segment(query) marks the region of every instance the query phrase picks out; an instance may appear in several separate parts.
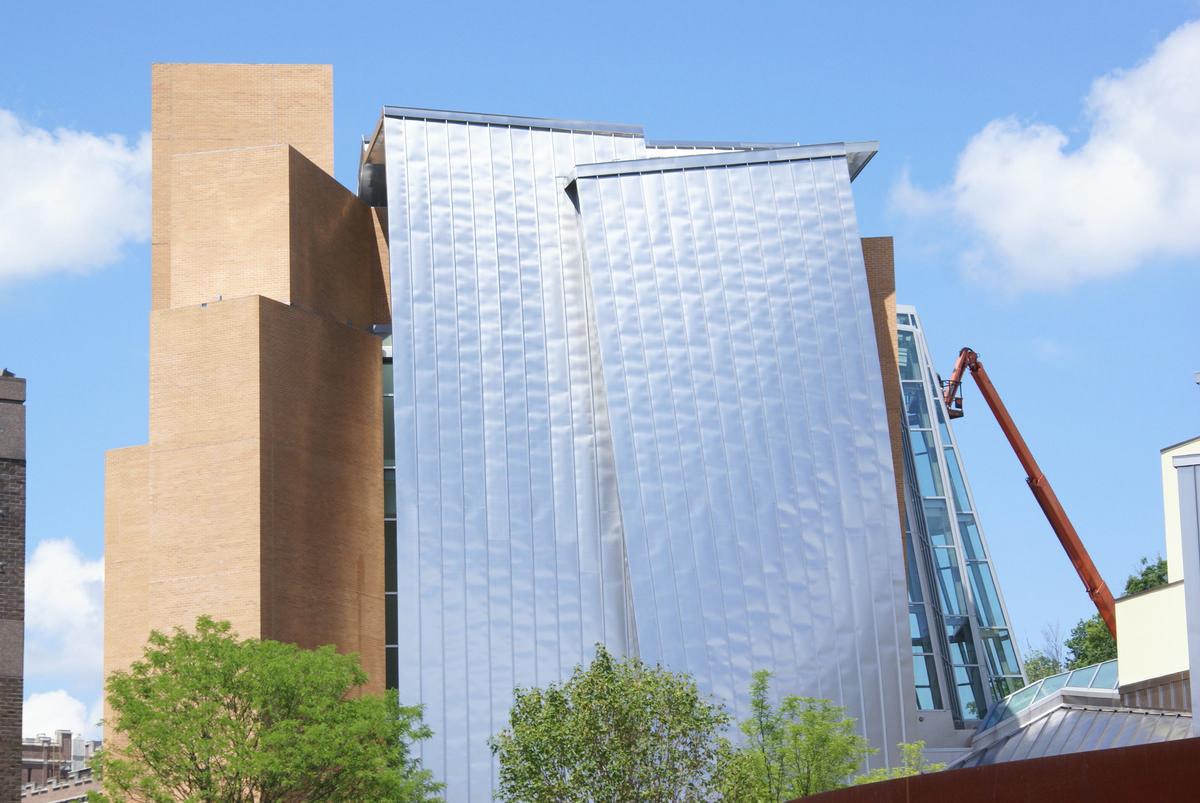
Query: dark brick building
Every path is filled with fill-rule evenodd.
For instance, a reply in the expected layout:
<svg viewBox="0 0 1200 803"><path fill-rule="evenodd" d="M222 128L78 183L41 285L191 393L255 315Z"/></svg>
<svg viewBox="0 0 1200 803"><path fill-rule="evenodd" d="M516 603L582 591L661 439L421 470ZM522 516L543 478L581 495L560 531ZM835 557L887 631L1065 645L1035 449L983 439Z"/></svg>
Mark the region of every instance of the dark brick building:
<svg viewBox="0 0 1200 803"><path fill-rule="evenodd" d="M25 523L26 462L25 457L25 380L0 370L0 803L16 803L20 799L22 734Z"/></svg>

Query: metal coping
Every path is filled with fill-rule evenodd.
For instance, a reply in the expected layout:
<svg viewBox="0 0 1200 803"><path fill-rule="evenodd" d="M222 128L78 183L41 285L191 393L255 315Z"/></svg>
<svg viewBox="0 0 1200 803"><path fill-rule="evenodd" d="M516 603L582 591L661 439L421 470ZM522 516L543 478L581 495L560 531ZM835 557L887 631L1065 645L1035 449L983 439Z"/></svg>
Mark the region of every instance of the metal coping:
<svg viewBox="0 0 1200 803"><path fill-rule="evenodd" d="M720 141L684 140L647 140L645 144L649 148L712 148L730 150L751 150L780 149L801 146L800 142L783 142L775 143L759 142L755 143L747 142Z"/></svg>
<svg viewBox="0 0 1200 803"><path fill-rule="evenodd" d="M775 162L797 161L842 156L851 164L851 179L855 176L877 151L878 142L860 142L851 144L840 143L726 152L630 160L580 165L565 178L568 184L580 178L664 172L711 167L733 166Z"/></svg>
<svg viewBox="0 0 1200 803"><path fill-rule="evenodd" d="M389 106L383 106L383 117L415 119L495 125L524 128L592 133L603 133L640 138L644 137L642 125L613 124L506 115L501 115Z"/></svg>

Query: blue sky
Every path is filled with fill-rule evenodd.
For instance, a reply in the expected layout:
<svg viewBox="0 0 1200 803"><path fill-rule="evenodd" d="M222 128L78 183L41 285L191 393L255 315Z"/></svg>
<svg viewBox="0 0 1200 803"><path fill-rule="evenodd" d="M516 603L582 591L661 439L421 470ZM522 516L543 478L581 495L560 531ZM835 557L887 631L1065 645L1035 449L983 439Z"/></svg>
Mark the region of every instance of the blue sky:
<svg viewBox="0 0 1200 803"><path fill-rule="evenodd" d="M28 379L29 460L26 733L90 729L100 710L104 450L146 442L150 65L158 61L330 63L334 69L337 178L354 187L359 137L370 134L385 104L641 124L650 139L818 142L879 140L880 152L854 184L861 232L896 237L898 301L917 306L944 375L962 344L976 348L1106 579L1118 592L1140 558L1164 551L1158 449L1200 434L1200 316L1200 151L1193 146L1200 121L1200 10L1199 2L950 4L747 2L742 4L368 3L336 8L331 3L68 3L21 3L7 9L0 37L0 365ZM973 386L966 386L968 412L955 429L1019 644L1041 645L1043 627L1059 625L1064 634L1093 608L1024 484L1022 471Z"/></svg>

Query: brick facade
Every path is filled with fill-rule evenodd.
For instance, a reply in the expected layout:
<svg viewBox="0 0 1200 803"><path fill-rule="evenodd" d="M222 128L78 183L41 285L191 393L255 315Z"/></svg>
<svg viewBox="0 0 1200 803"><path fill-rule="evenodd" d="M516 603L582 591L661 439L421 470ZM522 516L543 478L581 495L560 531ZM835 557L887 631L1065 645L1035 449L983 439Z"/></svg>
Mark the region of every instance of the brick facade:
<svg viewBox="0 0 1200 803"><path fill-rule="evenodd" d="M332 178L332 84L330 67L262 65L155 65L153 75L153 282L150 330L149 444L108 452L106 468L105 674L139 659L149 631L192 626L200 613L231 621L241 637L270 638L311 648L327 644L359 654L373 693L384 689L383 490L381 340L369 331L373 322L391 321L386 302L386 246L377 214Z"/></svg>
<svg viewBox="0 0 1200 803"><path fill-rule="evenodd" d="M25 454L25 381L5 373L0 378L0 803L15 803L19 800L21 781L21 741L22 733L25 521L26 467Z"/></svg>

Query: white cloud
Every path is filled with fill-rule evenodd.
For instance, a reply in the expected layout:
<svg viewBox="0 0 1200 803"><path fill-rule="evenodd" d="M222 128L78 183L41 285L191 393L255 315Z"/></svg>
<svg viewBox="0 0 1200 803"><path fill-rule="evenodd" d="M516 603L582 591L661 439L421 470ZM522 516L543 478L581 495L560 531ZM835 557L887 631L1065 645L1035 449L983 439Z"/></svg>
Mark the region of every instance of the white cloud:
<svg viewBox="0 0 1200 803"><path fill-rule="evenodd" d="M69 730L74 734L82 735L86 739L99 739L101 731L97 724L101 717L99 700L89 706L61 689L48 692L32 694L23 704L22 736L28 739L39 735L53 736L56 730Z"/></svg>
<svg viewBox="0 0 1200 803"><path fill-rule="evenodd" d="M104 571L103 560L86 560L70 539L40 541L37 545L26 567L25 640L25 663L26 685L39 675L63 675L99 682L102 674L103 646L103 593Z"/></svg>
<svg viewBox="0 0 1200 803"><path fill-rule="evenodd" d="M1200 255L1200 150L1194 146L1195 132L1200 129L1200 95L1195 86L1200 71L1200 20L1184 25L1167 37L1144 63L1128 71L1117 71L1095 81L1085 102L1090 128L1085 142L1071 151L1067 135L1052 125L1024 124L1013 118L992 121L970 140L961 154L952 186L932 192L921 191L903 174L892 189L892 204L907 214L928 219L949 213L972 233L975 241L963 256L964 267L982 280L1012 289L1053 289L1132 271L1149 259Z"/></svg>
<svg viewBox="0 0 1200 803"><path fill-rule="evenodd" d="M143 134L135 145L122 138L61 129L52 132L25 124L9 111L0 109L0 282L64 270L81 271L117 261L123 244L147 240L150 229L150 182L151 150L149 134Z"/></svg>

